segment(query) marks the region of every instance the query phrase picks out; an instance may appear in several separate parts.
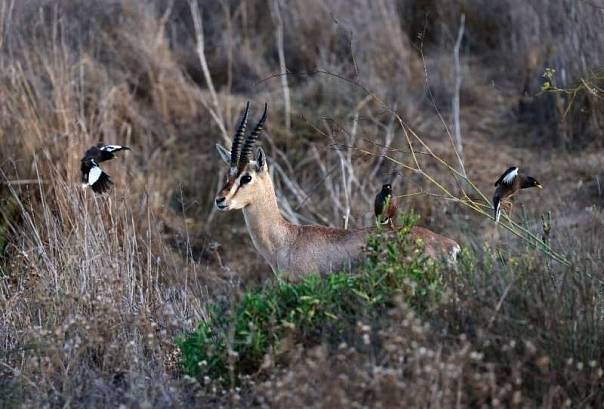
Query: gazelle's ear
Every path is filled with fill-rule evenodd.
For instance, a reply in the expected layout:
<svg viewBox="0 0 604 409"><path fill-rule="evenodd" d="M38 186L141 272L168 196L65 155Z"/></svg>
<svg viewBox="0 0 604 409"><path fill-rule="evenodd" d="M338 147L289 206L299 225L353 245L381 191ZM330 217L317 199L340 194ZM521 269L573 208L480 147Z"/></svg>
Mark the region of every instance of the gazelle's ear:
<svg viewBox="0 0 604 409"><path fill-rule="evenodd" d="M225 148L221 145L216 143L216 147L219 154L222 159L226 164L230 166L231 157L231 153Z"/></svg>
<svg viewBox="0 0 604 409"><path fill-rule="evenodd" d="M262 148L258 148L256 155L256 161L255 159L256 165L256 170L257 172L261 172L267 170L266 155L263 150Z"/></svg>

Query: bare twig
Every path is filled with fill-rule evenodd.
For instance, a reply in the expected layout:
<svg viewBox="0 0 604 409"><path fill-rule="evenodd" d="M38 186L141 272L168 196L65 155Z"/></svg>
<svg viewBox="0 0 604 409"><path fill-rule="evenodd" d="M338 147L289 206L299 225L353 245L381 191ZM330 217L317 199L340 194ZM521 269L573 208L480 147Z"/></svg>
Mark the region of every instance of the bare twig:
<svg viewBox="0 0 604 409"><path fill-rule="evenodd" d="M352 181L354 178L354 167L352 161L351 151L346 151L346 155L339 154L342 173L342 182L344 190L346 212L344 216L344 228L348 230L348 227L351 209L350 198L352 187ZM355 143L358 129L359 115L359 109L357 109L353 118L353 125L349 134L347 143L354 145Z"/></svg>
<svg viewBox="0 0 604 409"><path fill-rule="evenodd" d="M0 185L1 184L12 186L22 185L39 184L44 184L49 182L45 180L35 179L22 179L20 180L12 180L0 181Z"/></svg>
<svg viewBox="0 0 604 409"><path fill-rule="evenodd" d="M162 14L161 18L159 19L159 23L158 25L160 29L158 31L155 38L155 42L156 46L162 42L165 38L165 31L167 24L169 18L172 12L175 0L170 0L168 3L166 8Z"/></svg>
<svg viewBox="0 0 604 409"><path fill-rule="evenodd" d="M15 0L9 1L4 1L0 7L0 48L1 50L6 40L6 36L10 33L10 26L12 21L11 17L13 13L15 2Z"/></svg>
<svg viewBox="0 0 604 409"><path fill-rule="evenodd" d="M378 171L382 167L383 159L383 155L387 153L387 152L391 150L391 146L394 139L395 132L394 131L394 121L395 117L393 115L386 128L385 139L385 143L382 145L381 154L372 170L369 175L369 177L365 180L369 181L373 181ZM396 109L396 106L393 108Z"/></svg>
<svg viewBox="0 0 604 409"><path fill-rule="evenodd" d="M196 2L191 0L190 5L191 14L193 19L196 35L197 49L196 49L205 80L211 95L213 107L205 106L209 109L210 114L220 130L224 141L226 145L230 145L231 142L226 130L222 116L220 113L220 106L207 63L204 47L204 38L201 14Z"/></svg>
<svg viewBox="0 0 604 409"><path fill-rule="evenodd" d="M508 284L502 294L495 308L495 310L492 316L489 321L487 329L493 328L492 327L500 310L503 305L503 303L507 297L508 293L515 283L515 280L514 280Z"/></svg>
<svg viewBox="0 0 604 409"><path fill-rule="evenodd" d="M442 124L447 135L458 160L460 164L460 168L464 169L463 162L458 152L455 144L454 139L446 122L442 114L439 109L434 96L431 89L429 79L428 71L423 50L423 35L422 40L419 50L423 66L424 72L425 82L425 86L426 92L430 100L434 110L437 116ZM465 176L465 171L463 173Z"/></svg>
<svg viewBox="0 0 604 409"><path fill-rule="evenodd" d="M282 180L289 190L293 193L295 197L297 202L300 203L304 202L307 198L307 196L303 189L288 176L288 172L284 171L281 166L277 162L273 162L272 165L273 169L279 174Z"/></svg>
<svg viewBox="0 0 604 409"><path fill-rule="evenodd" d="M283 93L285 117L285 126L288 131L291 127L291 122L290 115L291 111L290 94L288 85L286 65L285 60L284 45L283 22L280 10L279 0L273 0L273 18L275 22L275 31L281 76L280 76Z"/></svg>
<svg viewBox="0 0 604 409"><path fill-rule="evenodd" d="M467 174L463 163L463 144L461 132L460 107L460 91L462 80L462 76L460 62L460 47L464 32L465 14L462 14L457 38L454 49L455 84L455 90L452 103L452 107L454 124L454 132L457 158L460 164L460 169L464 176Z"/></svg>

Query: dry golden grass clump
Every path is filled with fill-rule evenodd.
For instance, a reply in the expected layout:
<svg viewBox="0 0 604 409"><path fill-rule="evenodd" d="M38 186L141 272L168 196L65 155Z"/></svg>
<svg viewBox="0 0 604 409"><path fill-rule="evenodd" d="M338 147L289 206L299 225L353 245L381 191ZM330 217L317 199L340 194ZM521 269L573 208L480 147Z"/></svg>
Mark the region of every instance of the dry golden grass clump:
<svg viewBox="0 0 604 409"><path fill-rule="evenodd" d="M603 400L603 244L602 85L604 14L593 2L504 0L494 7L483 0L463 1L453 7L441 0L273 1L19 1L5 0L0 8L0 407L287 407L598 407ZM262 144L269 156L280 206L288 221L352 227L370 225L372 200L383 183L391 181L404 210L414 209L422 216L421 223L466 245L458 271L438 270L444 296L424 309L396 297L378 317L367 314L346 317L354 325L339 334L338 342L320 333L310 343L290 335L266 355L262 368L231 388L216 380L185 377L177 342L210 316L210 305L234 310L246 295L275 277L253 249L240 214L215 214L213 196L225 177L213 146L228 140L245 100L256 106L268 101L271 111ZM521 195L512 222L503 223L524 239L494 227L480 192L489 195L496 177L511 164L535 175L546 186L542 195ZM97 196L79 185L80 158L85 150L99 141L131 145L133 151L106 165L116 185L109 195ZM462 13L466 16L461 52L460 116L466 177L461 177L449 134L456 117L449 108L455 95L453 53Z"/></svg>

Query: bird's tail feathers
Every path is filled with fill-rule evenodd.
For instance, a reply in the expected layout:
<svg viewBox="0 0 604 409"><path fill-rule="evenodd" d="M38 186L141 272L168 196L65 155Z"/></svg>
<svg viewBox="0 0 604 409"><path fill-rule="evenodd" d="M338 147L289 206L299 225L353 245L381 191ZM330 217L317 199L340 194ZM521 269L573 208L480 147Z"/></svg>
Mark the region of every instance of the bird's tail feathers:
<svg viewBox="0 0 604 409"><path fill-rule="evenodd" d="M500 218L501 212L501 204L500 200L496 198L495 200L494 198L494 207L495 219L495 223L498 223Z"/></svg>

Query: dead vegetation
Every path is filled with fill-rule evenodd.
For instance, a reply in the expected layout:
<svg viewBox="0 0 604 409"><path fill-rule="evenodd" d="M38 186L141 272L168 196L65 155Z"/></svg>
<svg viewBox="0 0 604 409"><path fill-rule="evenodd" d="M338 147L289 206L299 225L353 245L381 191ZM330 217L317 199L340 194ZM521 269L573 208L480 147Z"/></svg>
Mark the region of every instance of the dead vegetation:
<svg viewBox="0 0 604 409"><path fill-rule="evenodd" d="M192 405L294 407L455 407L598 407L602 399L603 339L602 288L604 212L602 67L604 63L604 11L597 1L504 0L494 6L484 0L464 0L451 7L439 0L200 1L197 32L189 1L4 1L0 5L0 390L0 407L188 407ZM243 291L271 278L270 270L253 250L240 214L214 214L212 200L223 175L213 144L222 141L221 121L229 136L245 99L271 105L267 135L262 143L270 158L280 205L289 221L342 226L369 225L373 196L395 171L393 186L407 207L417 209L425 225L472 248L476 258L447 279L447 299L418 314L402 301L381 321L364 321L343 335L342 343L302 344L285 340L276 363L244 381L238 388L227 390L183 377L174 340L206 317L209 303L235 304ZM408 165L412 160L400 126L385 106L397 112L441 158L457 163L446 129L453 129L449 108L454 92L453 48L463 12L466 30L461 45L460 115L467 175L486 193L504 168L517 163L547 187L541 195L521 195L514 218L536 235L542 235L541 214L552 211L551 246L572 261L567 268L536 253L527 243L496 229L491 221L439 196L423 177L397 168L378 154L387 154ZM116 184L113 194L99 198L79 188L79 159L86 148L100 140L132 145L133 154L106 167ZM421 155L422 165L451 190L459 189L450 172ZM554 87L570 92L541 92L544 68L555 68ZM281 58L285 61L292 114L286 120ZM200 63L200 34L214 95ZM283 24L281 57L279 49L276 4ZM571 100L571 91L590 83ZM378 153L370 158L357 149Z"/></svg>

